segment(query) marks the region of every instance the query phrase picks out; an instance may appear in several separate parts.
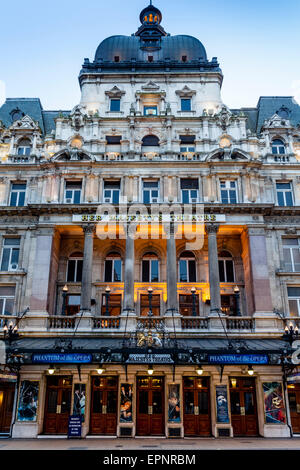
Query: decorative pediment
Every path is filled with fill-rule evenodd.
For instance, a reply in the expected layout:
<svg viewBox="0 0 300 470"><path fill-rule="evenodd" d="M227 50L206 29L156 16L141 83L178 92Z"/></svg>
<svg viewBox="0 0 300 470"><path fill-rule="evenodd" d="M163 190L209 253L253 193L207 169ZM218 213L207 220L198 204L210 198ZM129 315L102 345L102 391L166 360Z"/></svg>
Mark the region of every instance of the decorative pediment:
<svg viewBox="0 0 300 470"><path fill-rule="evenodd" d="M223 148L219 148L213 151L207 156L206 161L226 161L230 162L237 161L250 161L251 159L251 155L246 152L240 149L234 148L227 147Z"/></svg>
<svg viewBox="0 0 300 470"><path fill-rule="evenodd" d="M35 130L39 130L39 126L38 122L34 121L30 116L26 115L25 116L21 118L21 119L14 122L10 127L11 130L30 130L34 131Z"/></svg>
<svg viewBox="0 0 300 470"><path fill-rule="evenodd" d="M110 98L120 98L126 93L117 87L119 86L114 86L111 90L105 91L105 95L109 97Z"/></svg>
<svg viewBox="0 0 300 470"><path fill-rule="evenodd" d="M269 119L266 119L263 124L262 129L272 129L276 128L276 129L280 128L284 128L284 129L292 127L289 119L285 119L276 113Z"/></svg>
<svg viewBox="0 0 300 470"><path fill-rule="evenodd" d="M68 147L64 149L55 154L51 159L51 161L66 161L64 162L73 161L93 161L94 159L89 153L84 150L76 148L77 147Z"/></svg>
<svg viewBox="0 0 300 470"><path fill-rule="evenodd" d="M196 90L194 90L190 89L187 85L182 88L184 89L178 90L175 92L179 97L183 98L187 97L185 98L191 97L196 94Z"/></svg>
<svg viewBox="0 0 300 470"><path fill-rule="evenodd" d="M150 80L147 84L144 85L143 84L141 88L143 91L156 92L160 89L160 86L155 83L154 81Z"/></svg>
<svg viewBox="0 0 300 470"><path fill-rule="evenodd" d="M73 109L70 114L71 122L72 127L75 128L78 132L79 128L84 126L85 118L88 117L85 109L80 105L76 105Z"/></svg>

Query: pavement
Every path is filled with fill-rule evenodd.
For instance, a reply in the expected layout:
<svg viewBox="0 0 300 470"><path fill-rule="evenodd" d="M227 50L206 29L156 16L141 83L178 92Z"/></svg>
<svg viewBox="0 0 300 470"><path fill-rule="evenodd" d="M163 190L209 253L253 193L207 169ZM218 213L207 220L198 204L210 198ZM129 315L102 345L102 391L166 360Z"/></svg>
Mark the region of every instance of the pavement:
<svg viewBox="0 0 300 470"><path fill-rule="evenodd" d="M11 451L16 450L80 450L105 451L109 450L122 451L140 450L152 452L170 450L176 452L180 450L190 451L215 450L300 450L300 438L294 437L292 438L222 438L189 438L181 439L147 438L119 439L103 438L71 439L44 438L40 439L22 439L0 438L0 451L7 450Z"/></svg>

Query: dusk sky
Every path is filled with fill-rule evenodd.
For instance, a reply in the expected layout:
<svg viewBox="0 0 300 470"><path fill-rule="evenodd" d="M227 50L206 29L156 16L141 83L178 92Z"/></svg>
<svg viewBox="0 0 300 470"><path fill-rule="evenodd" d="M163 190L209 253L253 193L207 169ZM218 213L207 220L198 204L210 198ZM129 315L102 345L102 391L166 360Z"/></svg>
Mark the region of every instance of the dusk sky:
<svg viewBox="0 0 300 470"><path fill-rule="evenodd" d="M85 57L93 60L97 46L106 37L117 34L129 35L137 31L139 24L139 12L149 4L148 0L52 0L48 2L33 0L15 1L1 3L0 51L1 55L0 78L0 105L8 97L40 97L44 109L72 109L80 100L78 75ZM225 104L232 108L256 106L259 96L292 95L300 102L300 30L299 26L300 0L184 0L154 0L153 4L161 10L163 15L162 26L171 34L188 34L197 37L204 44L209 59L217 56L224 75L222 97Z"/></svg>

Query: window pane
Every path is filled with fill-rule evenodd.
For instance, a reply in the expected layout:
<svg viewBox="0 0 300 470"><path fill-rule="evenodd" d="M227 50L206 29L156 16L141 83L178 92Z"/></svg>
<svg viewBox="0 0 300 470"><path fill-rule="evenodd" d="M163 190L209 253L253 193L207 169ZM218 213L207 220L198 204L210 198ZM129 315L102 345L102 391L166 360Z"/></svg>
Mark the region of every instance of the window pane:
<svg viewBox="0 0 300 470"><path fill-rule="evenodd" d="M276 188L279 189L291 189L290 183L276 183Z"/></svg>
<svg viewBox="0 0 300 470"><path fill-rule="evenodd" d="M284 206L285 205L284 201L283 194L282 192L277 192L278 201L278 205L280 206Z"/></svg>
<svg viewBox="0 0 300 470"><path fill-rule="evenodd" d="M14 192L11 193L10 206L15 207L16 207L17 201L17 197L18 193Z"/></svg>
<svg viewBox="0 0 300 470"><path fill-rule="evenodd" d="M219 274L220 282L225 282L225 275L224 266L224 262L223 260L219 260Z"/></svg>
<svg viewBox="0 0 300 470"><path fill-rule="evenodd" d="M25 192L21 191L19 194L19 197L18 206L24 206L25 198Z"/></svg>
<svg viewBox="0 0 300 470"><path fill-rule="evenodd" d="M14 248L13 250L12 248L11 264L16 264L16 265L18 264L19 256L19 250L18 248Z"/></svg>
<svg viewBox="0 0 300 470"><path fill-rule="evenodd" d="M234 282L234 277L233 262L230 260L226 260L226 272L227 282Z"/></svg>
<svg viewBox="0 0 300 470"><path fill-rule="evenodd" d="M3 250L3 254L1 267L1 271L7 271L8 269L10 253L10 249L8 248L4 248Z"/></svg>
<svg viewBox="0 0 300 470"><path fill-rule="evenodd" d="M198 393L198 398L199 414L208 414L208 393L207 391L203 391Z"/></svg>
<svg viewBox="0 0 300 470"><path fill-rule="evenodd" d="M121 280L121 260L114 260L114 277L113 281L116 282L120 282Z"/></svg>
<svg viewBox="0 0 300 470"><path fill-rule="evenodd" d="M111 99L110 106L111 104L110 109L112 111L119 112L120 110L120 100L118 99Z"/></svg>
<svg viewBox="0 0 300 470"><path fill-rule="evenodd" d="M287 239L283 239L283 245L286 246L286 245L291 246L298 246L299 244L298 245L298 241L297 237L296 239L291 239L285 238Z"/></svg>
<svg viewBox="0 0 300 470"><path fill-rule="evenodd" d="M158 264L158 260L152 260L151 263L151 281L153 282L157 282L159 281Z"/></svg>
<svg viewBox="0 0 300 470"><path fill-rule="evenodd" d="M74 260L69 260L68 262L68 266L67 281L70 282L74 282L75 280L75 269L76 261Z"/></svg>
<svg viewBox="0 0 300 470"><path fill-rule="evenodd" d="M147 260L143 260L142 265L142 282L149 282L149 271L150 265L149 267L150 262Z"/></svg>
<svg viewBox="0 0 300 470"><path fill-rule="evenodd" d="M293 201L292 194L291 192L287 192L285 193L286 197L286 205L289 206L293 206Z"/></svg>
<svg viewBox="0 0 300 470"><path fill-rule="evenodd" d="M149 204L150 202L150 192L148 191L144 191L143 194L143 200L144 204Z"/></svg>
<svg viewBox="0 0 300 470"><path fill-rule="evenodd" d="M300 297L300 287L288 287L288 296L291 297Z"/></svg>
<svg viewBox="0 0 300 470"><path fill-rule="evenodd" d="M79 190L75 190L74 193L74 202L75 204L79 204L80 202L81 195L81 191Z"/></svg>
<svg viewBox="0 0 300 470"><path fill-rule="evenodd" d="M15 287L13 286L1 286L0 289L0 296L14 296L15 294Z"/></svg>
<svg viewBox="0 0 300 470"><path fill-rule="evenodd" d="M229 202L228 199L228 192L224 190L222 190L221 193L221 199L222 203L227 204Z"/></svg>
<svg viewBox="0 0 300 470"><path fill-rule="evenodd" d="M5 238L4 243L5 246L19 246L20 244L20 238Z"/></svg>
<svg viewBox="0 0 300 470"><path fill-rule="evenodd" d="M181 110L184 111L190 111L191 109L191 100L189 99L181 99Z"/></svg>
<svg viewBox="0 0 300 470"><path fill-rule="evenodd" d="M290 315L293 316L299 316L297 301L298 300L289 300L289 305Z"/></svg>
<svg viewBox="0 0 300 470"><path fill-rule="evenodd" d="M77 271L76 282L81 282L82 280L82 272L83 264L83 260L77 260Z"/></svg>
<svg viewBox="0 0 300 470"><path fill-rule="evenodd" d="M179 264L180 268L180 281L182 282L186 282L187 280L187 262L184 260L180 260Z"/></svg>
<svg viewBox="0 0 300 470"><path fill-rule="evenodd" d="M189 260L188 264L189 266L189 282L196 282L196 264L194 260Z"/></svg>
<svg viewBox="0 0 300 470"><path fill-rule="evenodd" d="M112 282L112 260L106 260L105 263L105 282Z"/></svg>
<svg viewBox="0 0 300 470"><path fill-rule="evenodd" d="M14 299L6 299L5 306L4 314L7 315L12 315L13 313L13 311Z"/></svg>
<svg viewBox="0 0 300 470"><path fill-rule="evenodd" d="M186 204L190 203L189 202L189 191L187 190L182 190L182 202Z"/></svg>
<svg viewBox="0 0 300 470"><path fill-rule="evenodd" d="M119 202L119 192L118 190L114 190L113 193L113 204L118 204Z"/></svg>

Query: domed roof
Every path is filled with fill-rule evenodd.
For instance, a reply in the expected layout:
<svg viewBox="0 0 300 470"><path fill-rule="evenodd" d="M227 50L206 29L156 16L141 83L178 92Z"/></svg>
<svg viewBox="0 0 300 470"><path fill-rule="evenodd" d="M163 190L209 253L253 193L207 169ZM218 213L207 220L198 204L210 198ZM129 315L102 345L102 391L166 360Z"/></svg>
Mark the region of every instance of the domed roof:
<svg viewBox="0 0 300 470"><path fill-rule="evenodd" d="M107 61L114 62L117 55L120 62L135 59L138 61L148 61L149 52L144 50L142 40L137 36L129 36L117 35L107 38L101 42L96 51L95 58L95 62L102 61ZM197 38L187 35L178 35L174 36L163 36L160 40L160 49L151 51L153 57L153 61L168 59L182 62L182 57L186 56L185 62L201 59L205 61L207 60L206 50L201 42Z"/></svg>

